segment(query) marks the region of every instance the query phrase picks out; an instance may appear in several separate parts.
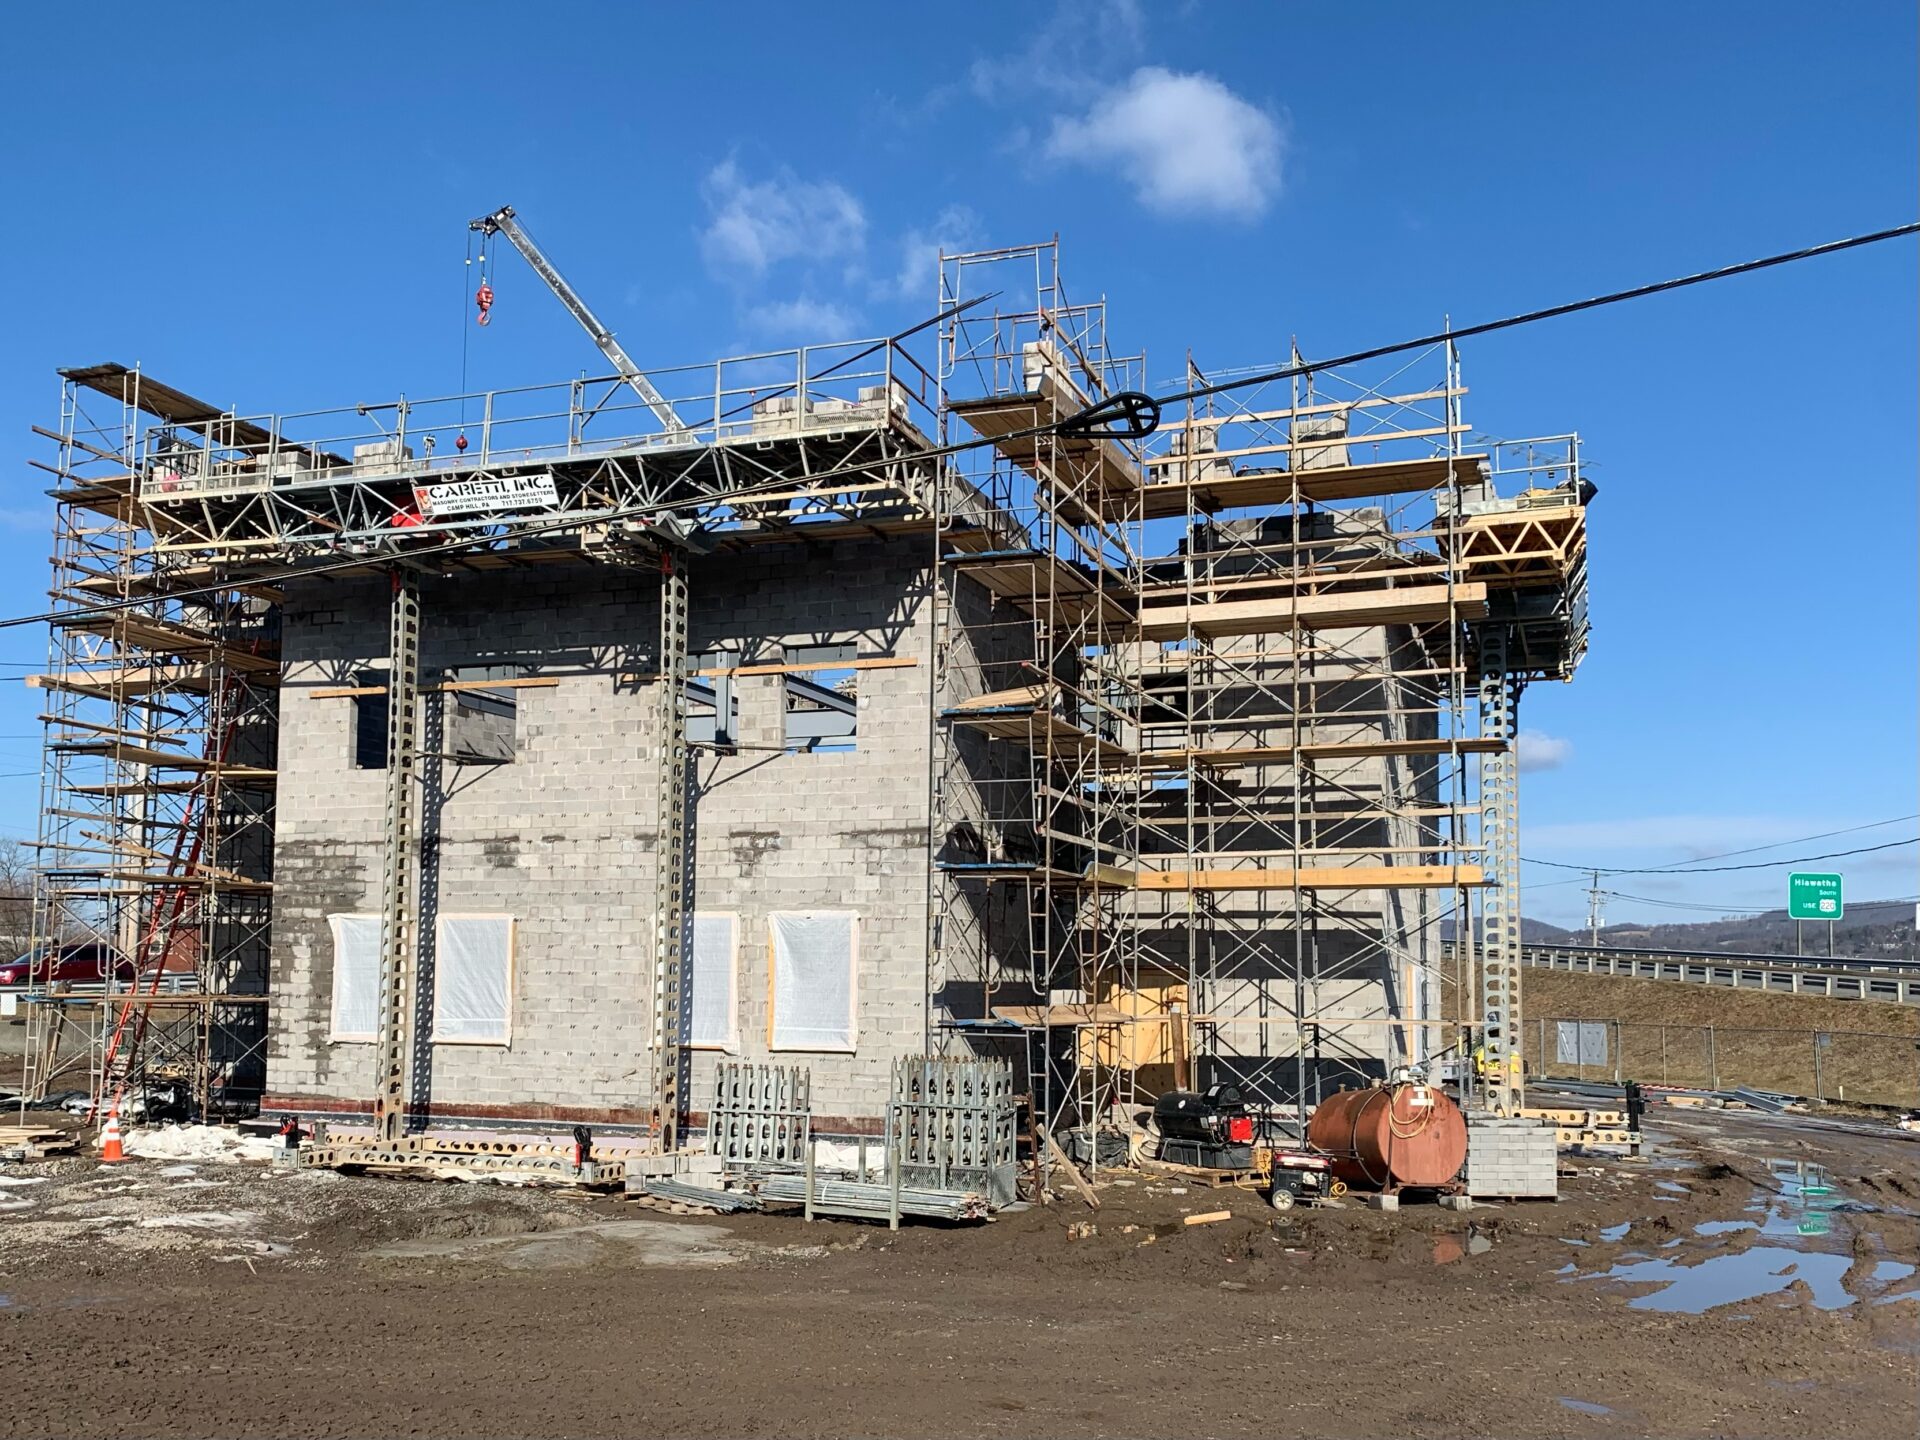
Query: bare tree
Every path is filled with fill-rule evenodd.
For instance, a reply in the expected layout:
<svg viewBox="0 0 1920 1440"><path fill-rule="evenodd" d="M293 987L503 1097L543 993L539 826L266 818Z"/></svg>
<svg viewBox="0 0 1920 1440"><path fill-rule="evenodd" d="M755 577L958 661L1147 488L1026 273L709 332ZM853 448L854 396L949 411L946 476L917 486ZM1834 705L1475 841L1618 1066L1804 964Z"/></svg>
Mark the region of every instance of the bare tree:
<svg viewBox="0 0 1920 1440"><path fill-rule="evenodd" d="M0 840L0 960L10 960L25 953L31 945L33 932L34 859L32 849L19 840Z"/></svg>

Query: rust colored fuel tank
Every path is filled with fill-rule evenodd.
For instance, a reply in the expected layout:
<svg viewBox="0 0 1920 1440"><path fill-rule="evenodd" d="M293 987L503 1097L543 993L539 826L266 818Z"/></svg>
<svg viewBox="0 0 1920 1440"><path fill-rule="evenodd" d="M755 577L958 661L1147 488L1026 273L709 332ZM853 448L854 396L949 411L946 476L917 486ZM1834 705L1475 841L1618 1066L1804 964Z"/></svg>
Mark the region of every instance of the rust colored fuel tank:
<svg viewBox="0 0 1920 1440"><path fill-rule="evenodd" d="M1404 1083L1384 1087L1339 1091L1319 1103L1309 1122L1307 1140L1316 1149L1331 1157L1334 1175L1352 1188L1371 1190L1444 1186L1456 1177L1467 1155L1467 1131L1464 1116L1453 1102L1437 1088Z"/></svg>

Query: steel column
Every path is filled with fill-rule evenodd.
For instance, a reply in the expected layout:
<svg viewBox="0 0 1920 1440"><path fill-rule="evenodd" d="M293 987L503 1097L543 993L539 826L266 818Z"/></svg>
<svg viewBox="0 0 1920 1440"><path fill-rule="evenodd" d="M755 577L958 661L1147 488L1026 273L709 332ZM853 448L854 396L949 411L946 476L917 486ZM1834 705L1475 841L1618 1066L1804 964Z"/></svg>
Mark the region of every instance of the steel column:
<svg viewBox="0 0 1920 1440"><path fill-rule="evenodd" d="M415 579L395 571L391 604L382 898L378 1068L374 1107L376 1142L398 1144L406 1132L417 973L418 860L420 849L420 810L416 784L419 759L420 604Z"/></svg>
<svg viewBox="0 0 1920 1440"><path fill-rule="evenodd" d="M677 1149L682 1104L682 980L691 915L688 903L688 819L691 773L687 736L688 608L687 580L679 558L664 552L660 560L660 647L656 721L661 760L657 778L657 846L654 936L654 1007L656 1074L655 1130L665 1153Z"/></svg>
<svg viewBox="0 0 1920 1440"><path fill-rule="evenodd" d="M1518 685L1507 672L1507 635L1492 626L1479 637L1481 734L1502 741L1502 749L1481 757L1480 836L1490 883L1484 891L1481 966L1483 1042L1487 1059L1486 1102L1495 1114L1512 1115L1520 1112L1524 1084L1521 1059L1520 896L1516 749Z"/></svg>

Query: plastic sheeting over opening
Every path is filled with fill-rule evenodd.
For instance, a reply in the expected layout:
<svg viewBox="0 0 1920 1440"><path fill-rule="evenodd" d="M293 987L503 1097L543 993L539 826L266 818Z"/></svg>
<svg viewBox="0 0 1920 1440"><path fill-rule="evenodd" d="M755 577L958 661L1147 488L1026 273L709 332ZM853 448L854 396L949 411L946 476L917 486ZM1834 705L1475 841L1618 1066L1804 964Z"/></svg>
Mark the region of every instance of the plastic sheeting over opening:
<svg viewBox="0 0 1920 1440"><path fill-rule="evenodd" d="M381 922L378 916L337 914L328 916L334 947L331 1037L336 1040L372 1040L377 1036L381 945Z"/></svg>
<svg viewBox="0 0 1920 1440"><path fill-rule="evenodd" d="M855 1005L855 969L857 957L858 917L851 911L815 911L771 913L769 919L773 964L773 994L770 1048L779 1050L853 1051L856 1044Z"/></svg>
<svg viewBox="0 0 1920 1440"><path fill-rule="evenodd" d="M694 918L690 976L689 1043L698 1047L717 1048L731 1051L737 1049L737 917L729 913L697 913Z"/></svg>
<svg viewBox="0 0 1920 1440"><path fill-rule="evenodd" d="M511 915L443 916L438 920L434 991L434 1036L435 1042L505 1044L510 1040L510 1006L514 925Z"/></svg>

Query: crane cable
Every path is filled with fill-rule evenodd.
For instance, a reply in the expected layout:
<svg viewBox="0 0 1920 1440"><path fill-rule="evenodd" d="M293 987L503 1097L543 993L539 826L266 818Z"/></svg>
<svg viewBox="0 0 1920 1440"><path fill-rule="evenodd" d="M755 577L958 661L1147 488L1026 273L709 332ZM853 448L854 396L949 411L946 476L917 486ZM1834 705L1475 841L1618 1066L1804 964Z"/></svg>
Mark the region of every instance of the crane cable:
<svg viewBox="0 0 1920 1440"><path fill-rule="evenodd" d="M480 244L480 282L474 296L474 302L478 308L476 323L481 326L487 326L490 322L490 313L494 300L494 292L487 274L488 235L483 232Z"/></svg>
<svg viewBox="0 0 1920 1440"><path fill-rule="evenodd" d="M461 353L459 394L460 398L460 423L455 442L456 451L463 453L469 447L465 431L468 415L469 393L469 352L470 332L464 315L464 297L466 280L471 274L474 261L472 231L467 234L462 290L463 298L461 318Z"/></svg>

